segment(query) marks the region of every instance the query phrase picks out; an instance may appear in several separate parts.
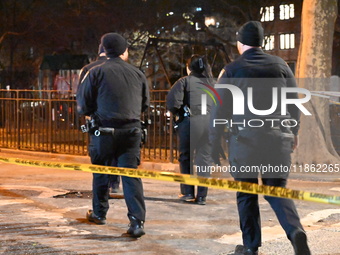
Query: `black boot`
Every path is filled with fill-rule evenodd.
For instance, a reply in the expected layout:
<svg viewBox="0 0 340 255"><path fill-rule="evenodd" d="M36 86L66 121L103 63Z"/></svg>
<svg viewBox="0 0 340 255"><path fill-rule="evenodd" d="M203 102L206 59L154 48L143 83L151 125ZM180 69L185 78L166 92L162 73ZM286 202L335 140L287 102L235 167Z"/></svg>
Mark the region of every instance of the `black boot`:
<svg viewBox="0 0 340 255"><path fill-rule="evenodd" d="M91 222L93 222L98 225L102 225L106 224L106 218L104 217L98 217L97 214L96 216L92 210L89 210L86 215L87 220Z"/></svg>
<svg viewBox="0 0 340 255"><path fill-rule="evenodd" d="M179 200L185 202L193 202L195 198L193 194L180 194L179 196Z"/></svg>
<svg viewBox="0 0 340 255"><path fill-rule="evenodd" d="M133 237L140 237L145 234L144 229L144 222L139 220L135 217L133 216L129 216L130 221L129 230L128 228L127 233Z"/></svg>
<svg viewBox="0 0 340 255"><path fill-rule="evenodd" d="M294 249L295 255L310 255L311 253L308 246L307 242L307 238L306 234L303 230L299 229L295 229L297 230L293 231L289 238L292 244Z"/></svg>
<svg viewBox="0 0 340 255"><path fill-rule="evenodd" d="M206 197L197 197L195 200L195 202L199 205L206 205Z"/></svg>
<svg viewBox="0 0 340 255"><path fill-rule="evenodd" d="M235 249L235 251L233 255L258 255L258 251L257 248L253 249L248 248L242 245L237 245Z"/></svg>

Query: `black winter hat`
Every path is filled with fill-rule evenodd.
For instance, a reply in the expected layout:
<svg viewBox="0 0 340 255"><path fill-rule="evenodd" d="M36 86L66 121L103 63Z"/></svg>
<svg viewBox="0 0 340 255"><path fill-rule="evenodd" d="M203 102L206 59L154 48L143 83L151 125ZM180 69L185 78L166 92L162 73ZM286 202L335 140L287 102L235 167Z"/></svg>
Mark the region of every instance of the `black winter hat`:
<svg viewBox="0 0 340 255"><path fill-rule="evenodd" d="M123 54L128 46L126 39L120 35L116 33L106 33L108 34L104 34L101 39L101 44L103 45L105 52L108 57L117 57Z"/></svg>
<svg viewBox="0 0 340 255"><path fill-rule="evenodd" d="M250 21L241 26L237 34L236 39L243 44L250 46L262 46L263 41L264 37L264 31L262 26L260 22L258 21Z"/></svg>

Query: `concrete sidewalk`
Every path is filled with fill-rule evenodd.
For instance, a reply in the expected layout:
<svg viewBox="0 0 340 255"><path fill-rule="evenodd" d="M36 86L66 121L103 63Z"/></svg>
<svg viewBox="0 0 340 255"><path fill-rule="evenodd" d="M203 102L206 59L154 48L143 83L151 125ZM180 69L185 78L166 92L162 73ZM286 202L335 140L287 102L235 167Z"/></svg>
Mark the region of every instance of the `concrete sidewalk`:
<svg viewBox="0 0 340 255"><path fill-rule="evenodd" d="M77 197L53 198L53 196L75 191L85 194L90 193L92 177L90 173L21 166L4 163L0 163L0 231L1 237L0 254L141 254L231 254L235 246L241 243L241 235L239 231L237 210L235 200L235 192L214 189L210 189L206 206L178 202L179 184L175 183L144 179L144 184L147 212L147 217L145 225L146 235L139 239L134 239L125 235L128 225L127 210L123 199L110 199L110 209L108 215L108 224L100 226L87 222L85 218L86 211L91 208L91 199L85 196ZM340 206L297 201L297 207L308 236L312 254L339 254L340 226ZM260 250L260 254L293 254L293 250L268 203L262 198L260 198L263 233L263 246ZM303 180L296 178L290 181L289 188L339 195L339 181L335 178L320 182L313 179ZM1 149L1 156L26 158L50 161L89 163L88 157L79 157L46 153L31 153ZM178 165L144 162L140 168L160 170L178 171Z"/></svg>

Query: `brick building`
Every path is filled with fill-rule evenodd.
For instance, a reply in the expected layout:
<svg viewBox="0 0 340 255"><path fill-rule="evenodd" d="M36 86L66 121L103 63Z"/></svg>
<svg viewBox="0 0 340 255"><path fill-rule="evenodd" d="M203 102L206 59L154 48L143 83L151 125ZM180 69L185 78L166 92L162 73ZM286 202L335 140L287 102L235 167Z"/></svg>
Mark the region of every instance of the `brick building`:
<svg viewBox="0 0 340 255"><path fill-rule="evenodd" d="M261 19L265 32L265 39L263 47L265 51L266 51L270 54L279 56L285 60L294 72L296 65L299 47L301 27L302 0L293 0L288 2L278 1L273 1L273 3L266 6L262 6L260 11Z"/></svg>
<svg viewBox="0 0 340 255"><path fill-rule="evenodd" d="M265 41L263 48L270 54L279 56L285 60L295 73L295 70L300 42L301 26L301 17L303 0L291 0L287 1L265 1L265 3L271 3L261 7L260 13L261 17L261 21L265 30ZM334 34L332 68L332 75L340 76L340 20L339 17L336 21ZM340 1L338 1L338 18L340 13Z"/></svg>

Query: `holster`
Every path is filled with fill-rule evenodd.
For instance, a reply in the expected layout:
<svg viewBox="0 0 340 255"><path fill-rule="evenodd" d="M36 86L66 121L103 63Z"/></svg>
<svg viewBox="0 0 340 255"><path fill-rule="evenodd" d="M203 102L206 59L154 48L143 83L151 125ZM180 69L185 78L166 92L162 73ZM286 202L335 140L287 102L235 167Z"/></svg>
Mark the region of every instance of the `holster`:
<svg viewBox="0 0 340 255"><path fill-rule="evenodd" d="M142 121L141 122L141 126L142 134L141 143L142 145L146 143L147 139L147 126L150 124L151 120L146 121L148 122Z"/></svg>
<svg viewBox="0 0 340 255"><path fill-rule="evenodd" d="M81 125L81 127L80 127L83 133L85 133L87 132L91 134L95 134L99 127L98 119L93 115L91 115L90 119L86 118L86 120L85 125Z"/></svg>

